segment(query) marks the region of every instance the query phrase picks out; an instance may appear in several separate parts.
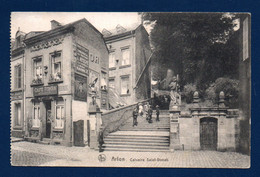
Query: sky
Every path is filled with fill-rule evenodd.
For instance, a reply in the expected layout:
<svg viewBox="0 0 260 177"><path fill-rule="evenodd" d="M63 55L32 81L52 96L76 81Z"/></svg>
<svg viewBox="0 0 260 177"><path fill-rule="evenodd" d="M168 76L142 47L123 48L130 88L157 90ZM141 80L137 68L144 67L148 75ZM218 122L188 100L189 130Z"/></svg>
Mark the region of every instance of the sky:
<svg viewBox="0 0 260 177"><path fill-rule="evenodd" d="M104 12L13 12L11 15L11 37L14 38L19 27L21 31L27 33L33 31L47 31L51 29L51 25L50 21L55 20L59 22L63 25L76 21L80 19L85 18L101 32L104 28L108 29L113 29L119 24L124 27L128 27L135 23L138 23L140 20L137 12L132 12L126 13L118 12L114 13Z"/></svg>

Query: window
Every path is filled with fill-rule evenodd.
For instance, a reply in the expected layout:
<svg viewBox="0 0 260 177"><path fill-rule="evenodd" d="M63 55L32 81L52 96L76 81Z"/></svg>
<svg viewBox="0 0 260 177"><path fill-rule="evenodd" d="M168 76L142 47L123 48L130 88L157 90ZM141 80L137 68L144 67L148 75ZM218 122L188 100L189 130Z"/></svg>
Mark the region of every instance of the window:
<svg viewBox="0 0 260 177"><path fill-rule="evenodd" d="M110 69L111 67L115 67L116 66L115 59L115 52L111 52L109 55L109 65Z"/></svg>
<svg viewBox="0 0 260 177"><path fill-rule="evenodd" d="M111 88L115 88L115 79L109 79L109 87Z"/></svg>
<svg viewBox="0 0 260 177"><path fill-rule="evenodd" d="M55 122L55 128L63 128L64 126L64 118L65 120L64 111L64 102L61 98L61 100L58 100L56 103L56 107Z"/></svg>
<svg viewBox="0 0 260 177"><path fill-rule="evenodd" d="M36 103L35 101L33 109L33 114L32 127L40 127L40 105L37 101Z"/></svg>
<svg viewBox="0 0 260 177"><path fill-rule="evenodd" d="M20 64L16 66L15 67L15 88L18 89L22 87L22 76L21 65Z"/></svg>
<svg viewBox="0 0 260 177"><path fill-rule="evenodd" d="M16 103L15 106L15 126L21 126L21 103Z"/></svg>
<svg viewBox="0 0 260 177"><path fill-rule="evenodd" d="M121 77L121 94L129 94L130 92L129 88L130 90L129 85L129 76L123 76L125 77Z"/></svg>
<svg viewBox="0 0 260 177"><path fill-rule="evenodd" d="M50 81L60 81L62 79L61 66L61 53L59 52L54 52L51 56L51 72Z"/></svg>
<svg viewBox="0 0 260 177"><path fill-rule="evenodd" d="M42 71L42 59L41 58L37 58L35 59L34 60L34 79L37 80L41 80L43 76Z"/></svg>
<svg viewBox="0 0 260 177"><path fill-rule="evenodd" d="M129 65L130 63L130 50L128 49L123 49L121 50L122 54L122 61L121 65Z"/></svg>
<svg viewBox="0 0 260 177"><path fill-rule="evenodd" d="M104 72L102 72L101 75L101 90L107 90L107 78L106 80L107 74Z"/></svg>

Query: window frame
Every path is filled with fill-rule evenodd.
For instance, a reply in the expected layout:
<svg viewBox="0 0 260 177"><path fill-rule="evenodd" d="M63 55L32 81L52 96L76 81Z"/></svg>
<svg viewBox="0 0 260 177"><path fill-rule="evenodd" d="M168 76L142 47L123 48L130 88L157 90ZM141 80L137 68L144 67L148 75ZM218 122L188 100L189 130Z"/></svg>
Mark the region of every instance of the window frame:
<svg viewBox="0 0 260 177"><path fill-rule="evenodd" d="M124 76L120 76L120 95L122 96L126 96L131 95L130 90L130 75L122 75ZM128 79L128 90L127 88L128 92L129 93L125 92L127 93L122 93L122 85L123 81L122 83L123 79L127 79L126 78Z"/></svg>
<svg viewBox="0 0 260 177"><path fill-rule="evenodd" d="M110 77L108 80L108 87L111 88L115 89L115 77ZM111 80L113 83L114 81L114 87L110 87Z"/></svg>
<svg viewBox="0 0 260 177"><path fill-rule="evenodd" d="M40 126L41 114L40 103L38 102L34 102L33 109L33 113L32 124L32 128L39 128ZM38 115L36 119L35 113L35 109L37 109L37 115Z"/></svg>
<svg viewBox="0 0 260 177"><path fill-rule="evenodd" d="M22 106L21 102L16 102L15 104L14 102L14 107L15 111L13 112L15 112L14 119L14 127L22 127ZM18 104L20 107L20 114L18 111ZM18 118L19 116L19 120Z"/></svg>
<svg viewBox="0 0 260 177"><path fill-rule="evenodd" d="M22 64L18 64L14 66L14 87L12 87L16 90L22 89L23 88L22 83ZM20 72L20 77L19 74L19 70ZM19 85L20 82L20 87Z"/></svg>
<svg viewBox="0 0 260 177"><path fill-rule="evenodd" d="M43 73L43 56L36 56L38 57L34 57L32 60L32 67L33 65L32 69L33 77L32 81L32 85L42 85L43 83L43 78L44 80ZM40 62L40 71L41 77L37 77L37 69L36 64L39 60Z"/></svg>
<svg viewBox="0 0 260 177"><path fill-rule="evenodd" d="M131 55L130 46L125 46L127 47L122 47L121 50L121 57L120 68L131 66ZM124 51L128 51L129 53L128 63L127 64L123 64L123 61L125 61L123 57L124 56L123 53Z"/></svg>
<svg viewBox="0 0 260 177"><path fill-rule="evenodd" d="M60 104L57 100L55 103L55 112L54 127L56 129L64 129L65 123L65 117L66 119L65 112L65 104L63 99L62 99L58 101L63 102L61 103ZM61 117L58 120L57 114L58 116L57 110L58 112L57 108L61 108L59 110L61 111L60 114ZM59 121L60 126L57 126L58 124ZM62 111L63 109L63 113Z"/></svg>
<svg viewBox="0 0 260 177"><path fill-rule="evenodd" d="M116 54L115 50L113 50L109 52L109 70L110 69L116 68L116 55L114 54ZM111 63L111 57L110 56L113 54L114 57L113 62L114 63L113 66L111 65L112 61Z"/></svg>
<svg viewBox="0 0 260 177"><path fill-rule="evenodd" d="M63 80L63 57L61 49L60 51L55 51L49 54L50 61L49 64L49 69L50 67L49 72L50 70L49 79L49 83L60 82L64 81ZM55 72L55 64L58 63L60 64L60 71L56 73ZM56 56L54 56L58 54L60 58L60 60L59 61L55 61ZM57 73L61 73L59 75L61 76L57 76L56 77ZM58 77L60 78L55 78Z"/></svg>

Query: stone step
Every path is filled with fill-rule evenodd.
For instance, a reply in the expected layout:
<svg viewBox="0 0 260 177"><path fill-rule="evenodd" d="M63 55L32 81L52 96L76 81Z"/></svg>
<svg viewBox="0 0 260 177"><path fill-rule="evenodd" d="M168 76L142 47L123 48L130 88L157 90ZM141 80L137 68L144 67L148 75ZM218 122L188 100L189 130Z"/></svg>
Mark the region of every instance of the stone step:
<svg viewBox="0 0 260 177"><path fill-rule="evenodd" d="M154 132L140 131L135 132L131 131L119 131L111 133L110 132L109 136L129 136L144 137L169 137L169 132L153 131Z"/></svg>
<svg viewBox="0 0 260 177"><path fill-rule="evenodd" d="M135 144L137 145L120 144L121 145L115 144L103 144L103 146L102 147L106 149L106 148L110 148L125 149L149 149L164 150L168 150L169 148L169 146L155 146L139 145Z"/></svg>
<svg viewBox="0 0 260 177"><path fill-rule="evenodd" d="M165 149L148 149L150 148L146 149L136 149L126 148L122 149L114 148L105 148L104 151L122 151L126 152L124 151L129 152L169 152L169 149L163 150Z"/></svg>
<svg viewBox="0 0 260 177"><path fill-rule="evenodd" d="M131 145L138 146L136 145L141 146L167 146L167 147L169 146L169 142L153 142L149 141L137 142L119 141L105 141L104 145L111 145L109 144L118 145Z"/></svg>
<svg viewBox="0 0 260 177"><path fill-rule="evenodd" d="M151 139L143 138L106 138L105 137L104 142L138 142L136 143L143 142L152 142L150 141L157 143L169 143L169 138L149 138Z"/></svg>
<svg viewBox="0 0 260 177"><path fill-rule="evenodd" d="M127 128L123 128L119 130L124 131L166 131L166 132L170 130L170 128L158 129L146 128L148 129L143 128L135 129Z"/></svg>
<svg viewBox="0 0 260 177"><path fill-rule="evenodd" d="M169 141L169 137L164 136L160 137L159 136L157 137L152 137L136 136L108 136L103 139L105 140L116 140L127 141L125 140L130 141L152 141L150 140L157 141Z"/></svg>

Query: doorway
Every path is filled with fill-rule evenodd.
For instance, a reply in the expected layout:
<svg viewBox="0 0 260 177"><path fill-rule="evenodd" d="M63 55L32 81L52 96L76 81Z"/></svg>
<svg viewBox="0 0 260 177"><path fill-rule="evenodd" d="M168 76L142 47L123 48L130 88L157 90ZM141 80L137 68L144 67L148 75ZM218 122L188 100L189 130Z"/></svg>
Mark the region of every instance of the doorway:
<svg viewBox="0 0 260 177"><path fill-rule="evenodd" d="M203 118L201 119L200 120L200 141L201 149L204 150L217 150L217 137L218 132L217 125L217 119L215 118Z"/></svg>
<svg viewBox="0 0 260 177"><path fill-rule="evenodd" d="M51 101L47 101L45 102L46 112L46 136L44 137L49 138L50 138L51 132L51 123L52 117L51 119L52 114L51 109Z"/></svg>

